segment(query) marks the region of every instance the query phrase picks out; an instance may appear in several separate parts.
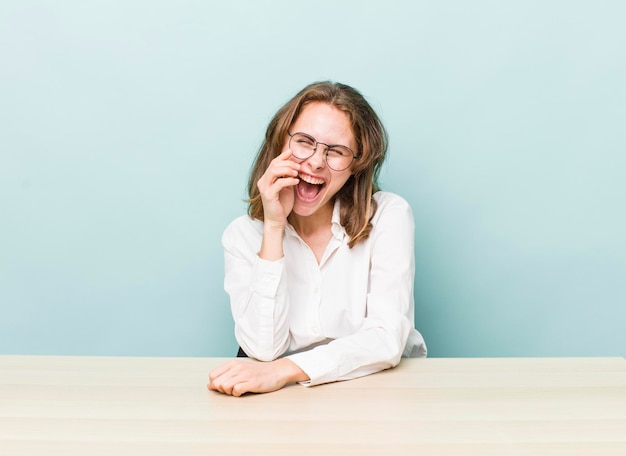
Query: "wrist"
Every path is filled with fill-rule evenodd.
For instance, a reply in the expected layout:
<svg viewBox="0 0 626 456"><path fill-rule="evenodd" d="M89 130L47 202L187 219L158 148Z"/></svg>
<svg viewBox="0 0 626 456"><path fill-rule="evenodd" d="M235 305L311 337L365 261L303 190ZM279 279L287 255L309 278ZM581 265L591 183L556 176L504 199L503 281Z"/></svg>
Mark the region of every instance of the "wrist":
<svg viewBox="0 0 626 456"><path fill-rule="evenodd" d="M310 380L309 376L296 364L288 358L282 358L276 361L280 363L284 373L284 378L286 379L287 383L302 382Z"/></svg>
<svg viewBox="0 0 626 456"><path fill-rule="evenodd" d="M284 231L287 222L286 220L282 221L278 221L265 219L263 222L263 229L264 233L279 233L282 235Z"/></svg>
<svg viewBox="0 0 626 456"><path fill-rule="evenodd" d="M259 257L269 261L276 261L284 257L283 248L284 225L281 225L264 222L263 237L259 253Z"/></svg>

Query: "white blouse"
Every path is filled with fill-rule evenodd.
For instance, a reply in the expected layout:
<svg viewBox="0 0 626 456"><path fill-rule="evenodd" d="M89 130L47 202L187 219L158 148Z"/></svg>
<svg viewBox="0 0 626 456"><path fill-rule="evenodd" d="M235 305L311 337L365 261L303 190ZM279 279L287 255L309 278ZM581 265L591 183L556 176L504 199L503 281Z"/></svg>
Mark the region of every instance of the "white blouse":
<svg viewBox="0 0 626 456"><path fill-rule="evenodd" d="M355 378L396 366L402 357L426 357L426 348L422 335L414 328L414 221L410 205L400 196L386 192L377 192L374 197L378 204L369 238L350 249L348 245L349 238L339 222L339 202L335 203L332 219L332 237L319 265L312 251L291 226L287 225L283 240L284 258L272 262L258 258L263 232L263 223L246 215L235 219L225 230L222 240L225 252L225 289L229 295L235 326L235 338L248 356L265 362L285 355L299 366L311 379L303 385L312 385Z"/></svg>

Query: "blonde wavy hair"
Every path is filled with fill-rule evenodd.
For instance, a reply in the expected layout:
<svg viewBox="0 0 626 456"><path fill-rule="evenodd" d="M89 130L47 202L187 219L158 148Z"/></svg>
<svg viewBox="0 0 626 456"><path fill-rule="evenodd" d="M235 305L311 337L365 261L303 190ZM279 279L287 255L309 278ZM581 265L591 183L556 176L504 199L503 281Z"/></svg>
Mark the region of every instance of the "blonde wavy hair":
<svg viewBox="0 0 626 456"><path fill-rule="evenodd" d="M379 190L378 181L379 172L387 152L388 142L388 135L381 121L375 112L359 91L347 85L335 82L325 81L310 84L280 108L268 125L264 140L255 159L248 182L248 214L253 218L263 221L263 207L257 183L273 159L280 154L286 140L288 131L306 105L313 102L321 102L326 103L346 113L350 120L353 134L357 144L356 156L360 157L352 163L352 175L334 197L340 201L340 222L350 238L349 247L351 248L359 242L368 238L372 228L371 220L377 209L373 194Z"/></svg>

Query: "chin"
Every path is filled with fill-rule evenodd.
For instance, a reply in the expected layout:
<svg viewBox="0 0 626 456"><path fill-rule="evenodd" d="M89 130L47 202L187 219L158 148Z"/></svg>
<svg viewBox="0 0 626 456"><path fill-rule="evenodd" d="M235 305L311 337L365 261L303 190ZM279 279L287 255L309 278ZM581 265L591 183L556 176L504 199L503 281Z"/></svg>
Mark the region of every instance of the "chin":
<svg viewBox="0 0 626 456"><path fill-rule="evenodd" d="M301 217L305 217L313 215L321 209L329 204L328 200L327 202L317 201L313 203L306 203L296 200L292 210L292 212Z"/></svg>
<svg viewBox="0 0 626 456"><path fill-rule="evenodd" d="M314 214L317 210L317 206L313 207L312 206L298 207L298 205L294 205L293 211L291 212L300 217L306 217Z"/></svg>

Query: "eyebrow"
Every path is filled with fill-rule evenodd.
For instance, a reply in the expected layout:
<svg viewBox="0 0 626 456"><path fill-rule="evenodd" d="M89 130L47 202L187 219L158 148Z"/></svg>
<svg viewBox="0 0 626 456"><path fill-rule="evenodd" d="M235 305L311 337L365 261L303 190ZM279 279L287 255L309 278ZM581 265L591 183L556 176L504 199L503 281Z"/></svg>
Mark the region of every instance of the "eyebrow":
<svg viewBox="0 0 626 456"><path fill-rule="evenodd" d="M328 144L317 140L315 137L308 133L300 131L297 131L292 134L289 135L302 134L310 138L319 144L322 144L330 148L337 147L342 147L346 148L352 152L354 155L354 152L352 148L343 144L335 143Z"/></svg>

